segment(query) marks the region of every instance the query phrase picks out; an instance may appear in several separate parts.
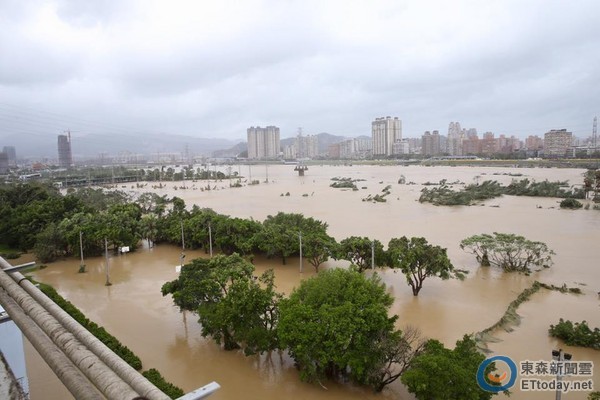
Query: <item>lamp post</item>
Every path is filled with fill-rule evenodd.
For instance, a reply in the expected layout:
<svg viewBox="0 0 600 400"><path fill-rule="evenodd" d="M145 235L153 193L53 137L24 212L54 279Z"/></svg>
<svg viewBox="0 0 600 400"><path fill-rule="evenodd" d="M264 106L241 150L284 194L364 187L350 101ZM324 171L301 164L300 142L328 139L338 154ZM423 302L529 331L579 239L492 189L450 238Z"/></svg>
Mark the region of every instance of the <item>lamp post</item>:
<svg viewBox="0 0 600 400"><path fill-rule="evenodd" d="M562 349L557 350L552 350L552 358L557 361L558 361L556 371L557 369L556 391L555 400L561 400L562 390L561 384L563 375L563 361L567 360L571 360L572 355L568 353L564 353Z"/></svg>
<svg viewBox="0 0 600 400"><path fill-rule="evenodd" d="M374 239L371 243L371 268L374 269L375 267L375 243Z"/></svg>
<svg viewBox="0 0 600 400"><path fill-rule="evenodd" d="M83 233L84 232L80 231L79 239L80 243L80 258L81 258L79 271L77 272L82 273L86 272L85 271L85 268L83 250L83 244L82 237Z"/></svg>
<svg viewBox="0 0 600 400"><path fill-rule="evenodd" d="M110 286L112 285L110 281L110 268L109 264L108 249L107 240L105 237L105 250L106 266L105 271L106 269L106 281L105 286Z"/></svg>
<svg viewBox="0 0 600 400"><path fill-rule="evenodd" d="M299 267L300 273L303 273L303 265L302 256L303 258L302 251L302 235L300 231L299 233Z"/></svg>
<svg viewBox="0 0 600 400"><path fill-rule="evenodd" d="M185 247L184 228L183 221L181 221L181 229L182 247L182 251L180 257L180 264L182 268L184 264L185 252Z"/></svg>
<svg viewBox="0 0 600 400"><path fill-rule="evenodd" d="M213 255L212 242L212 232L210 220L208 224L209 240L209 252L211 259Z"/></svg>

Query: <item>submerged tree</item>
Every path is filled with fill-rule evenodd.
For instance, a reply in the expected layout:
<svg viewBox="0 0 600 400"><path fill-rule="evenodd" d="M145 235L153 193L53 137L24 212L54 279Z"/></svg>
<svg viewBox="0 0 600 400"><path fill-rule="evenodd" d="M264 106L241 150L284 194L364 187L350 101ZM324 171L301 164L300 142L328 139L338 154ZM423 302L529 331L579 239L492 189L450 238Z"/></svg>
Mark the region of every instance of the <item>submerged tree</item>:
<svg viewBox="0 0 600 400"><path fill-rule="evenodd" d="M361 237L351 236L341 241L337 250L336 259L342 259L347 260L357 267L358 271L362 272L371 267L371 264L374 258L375 265L378 266L385 264L385 253L383 249L383 245L377 240L373 240L367 237Z"/></svg>
<svg viewBox="0 0 600 400"><path fill-rule="evenodd" d="M507 272L517 271L520 272L530 272L530 265L549 267L552 263L552 257L555 253L547 247L546 243L535 241L531 241L520 235L493 232L493 235L485 234L475 235L462 240L460 244L460 248L475 255L478 262L483 266L488 266L490 265L500 267Z"/></svg>
<svg viewBox="0 0 600 400"><path fill-rule="evenodd" d="M348 379L355 383L372 386L378 391L399 377L390 368L391 364L404 362L404 357L410 357L413 339L394 329L397 316L388 317L388 310L394 300L387 292L377 275L367 278L357 271L341 269L333 269L321 272L316 276L306 280L286 299L281 302L278 332L282 348L287 348L300 371L302 379L311 382L321 382L326 378L334 379L339 378Z"/></svg>
<svg viewBox="0 0 600 400"><path fill-rule="evenodd" d="M274 216L269 215L263 223L263 230L256 234L256 238L260 249L264 251L269 257L278 256L282 258L282 264L285 265L288 257L299 254L300 233L305 237L313 235L325 235L328 226L327 223L303 215L298 213L288 213L280 212Z"/></svg>
<svg viewBox="0 0 600 400"><path fill-rule="evenodd" d="M273 270L266 271L258 279L253 275L254 266L236 254L229 256L218 255L211 259L196 259L184 266L178 279L165 283L162 287L162 295L172 294L174 303L182 309L197 312L202 329L202 336L211 337L227 350L242 348L247 354L272 350L278 348L276 331L278 316L278 303L282 296L275 291Z"/></svg>
<svg viewBox="0 0 600 400"><path fill-rule="evenodd" d="M412 393L420 400L434 399L439 400L452 400L456 399L467 400L489 400L495 393L487 392L480 388L475 378L480 364L485 360L485 356L479 353L474 341L466 335L456 343L455 349L447 349L441 342L432 339L427 342L423 352L415 357L409 369L402 375L401 380Z"/></svg>
<svg viewBox="0 0 600 400"><path fill-rule="evenodd" d="M387 252L388 264L391 268L398 269L405 275L408 284L411 288L414 296L417 296L422 288L424 280L431 276L436 276L445 280L454 277L463 278L462 274L455 270L446 253L446 249L429 244L425 238L419 237L414 237L410 239L404 237L391 239L389 243Z"/></svg>

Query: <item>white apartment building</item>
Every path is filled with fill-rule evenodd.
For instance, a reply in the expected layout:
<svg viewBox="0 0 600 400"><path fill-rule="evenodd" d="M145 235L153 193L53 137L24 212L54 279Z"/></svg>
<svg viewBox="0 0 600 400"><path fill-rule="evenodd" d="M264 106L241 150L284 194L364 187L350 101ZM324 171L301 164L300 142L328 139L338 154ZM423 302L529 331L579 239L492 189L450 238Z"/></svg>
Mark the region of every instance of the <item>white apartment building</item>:
<svg viewBox="0 0 600 400"><path fill-rule="evenodd" d="M388 116L386 117L377 118L372 123L372 136L373 156L389 156L393 154L393 147L394 143L402 140L402 125L401 120L397 117L393 117Z"/></svg>
<svg viewBox="0 0 600 400"><path fill-rule="evenodd" d="M248 159L274 159L279 157L280 151L280 128L273 126L268 126L264 128L258 127L251 127L247 129L248 149Z"/></svg>

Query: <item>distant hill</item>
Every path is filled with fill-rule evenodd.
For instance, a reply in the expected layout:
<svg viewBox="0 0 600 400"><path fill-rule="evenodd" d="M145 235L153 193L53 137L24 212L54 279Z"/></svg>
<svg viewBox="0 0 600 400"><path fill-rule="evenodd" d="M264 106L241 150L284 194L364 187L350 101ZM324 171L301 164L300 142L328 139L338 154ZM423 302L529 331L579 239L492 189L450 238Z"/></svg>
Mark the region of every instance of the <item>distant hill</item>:
<svg viewBox="0 0 600 400"><path fill-rule="evenodd" d="M349 138L338 136L326 133L320 133L316 135L318 137L319 151L322 154L328 152L329 146L333 144L339 143ZM234 157L247 150L247 142L241 142L232 147L213 151L212 156L216 158L230 157ZM280 140L281 147L289 146L294 144L296 137L291 137L289 138L285 138Z"/></svg>
<svg viewBox="0 0 600 400"><path fill-rule="evenodd" d="M89 134L83 135L72 132L72 151L74 159L95 157L102 153L114 155L124 152L129 152L133 154L152 155L159 153L185 153L187 148L189 155L201 155L208 156L215 150L232 147L241 141L215 138L205 138L174 134L135 133L119 135L97 134ZM3 136L2 145L15 146L18 158L45 157L52 159L57 159L57 135L39 135L34 138L19 134Z"/></svg>
<svg viewBox="0 0 600 400"><path fill-rule="evenodd" d="M247 142L241 142L227 149L217 150L212 152L212 157L217 158L223 158L236 157L242 153L247 152Z"/></svg>

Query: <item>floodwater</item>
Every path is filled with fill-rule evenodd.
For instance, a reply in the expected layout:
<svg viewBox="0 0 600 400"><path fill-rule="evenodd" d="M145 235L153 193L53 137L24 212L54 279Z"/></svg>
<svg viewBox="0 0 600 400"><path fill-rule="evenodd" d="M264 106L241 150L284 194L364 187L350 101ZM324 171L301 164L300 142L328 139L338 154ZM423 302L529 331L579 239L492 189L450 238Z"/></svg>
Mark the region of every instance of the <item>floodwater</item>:
<svg viewBox="0 0 600 400"><path fill-rule="evenodd" d="M506 184L512 179L567 180L572 184L581 184L583 169L518 169L487 167L311 166L304 177L299 177L289 165L270 165L268 170L269 183L265 183L267 171L266 166L241 167L241 174L262 181L259 185L230 188L227 180L211 182L212 191L199 190L207 184L187 182L186 189L176 188L172 181L163 189L132 189L129 185L119 189L139 192L145 190L183 198L188 206L209 207L220 213L259 220L279 212L298 212L328 222L330 233L339 240L354 235L375 238L387 245L390 238L404 236L425 236L430 243L446 247L454 266L470 272L465 281L428 279L418 297L414 298L402 275L389 271L378 271L396 299L391 311L399 316L398 327L411 325L419 328L424 336L438 339L450 347L465 334L480 331L495 323L518 294L535 280L559 286L580 287L584 294L576 295L541 290L518 309L523 321L510 332L496 332L495 337L500 341L488 345L493 354L505 354L516 360L550 360L552 349L563 348L579 361L592 361L600 369L600 352L581 348L572 348L548 336L547 328L562 317L576 321L587 320L590 326L600 326L600 210L559 210L557 198L506 197L485 201L482 206L462 207L438 207L417 202L423 182L437 182L441 179L466 183L494 179ZM212 342L201 337L197 318L191 313L180 313L170 298L161 296L160 287L165 282L176 278L175 266L179 261L180 248L161 245L151 249L144 247L133 253L112 257L110 261L111 286L105 286L105 263L103 258L87 259L88 273L77 274L79 259L60 261L34 273L35 278L52 285L91 319L103 326L141 357L145 369L156 367L170 381L189 391L215 380L222 387L211 399L271 399L294 398L329 399L413 399L398 380L381 393L329 382L326 388L301 382L291 360L275 354L270 357L246 357L239 353L223 351ZM493 232L515 233L545 243L556 252L552 268L528 275L506 274L478 266L473 256L459 249L459 242L469 235ZM258 274L269 268L275 268L277 289L288 293L303 279L315 275L307 261L301 274L298 259L291 259L284 267L279 259L267 260L259 257L255 261ZM29 347L32 399L64 399L67 393ZM365 180L356 183L360 191L329 188L332 177L348 177ZM386 203L363 202L362 198L380 193L387 184L392 186ZM523 393L513 387L513 398L549 399L549 392ZM586 399L585 392L565 394L564 399ZM207 256L201 251L187 251L187 259ZM344 262L331 261L324 268L348 265ZM397 183L401 175L414 184L401 185ZM593 377L596 390L600 387L599 370ZM521 177L510 177L508 173L522 173Z"/></svg>

